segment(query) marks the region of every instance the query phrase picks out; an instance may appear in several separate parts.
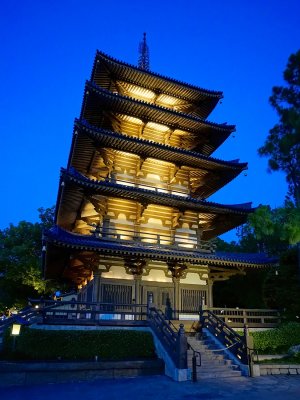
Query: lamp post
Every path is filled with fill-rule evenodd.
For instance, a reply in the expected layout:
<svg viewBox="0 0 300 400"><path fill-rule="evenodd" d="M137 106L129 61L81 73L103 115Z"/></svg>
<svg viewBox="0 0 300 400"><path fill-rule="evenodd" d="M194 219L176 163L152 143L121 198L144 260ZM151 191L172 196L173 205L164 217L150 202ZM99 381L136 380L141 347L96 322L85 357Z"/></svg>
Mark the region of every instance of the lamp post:
<svg viewBox="0 0 300 400"><path fill-rule="evenodd" d="M12 351L15 352L16 344L16 337L20 335L21 328L21 324L15 323L12 326L11 335L13 338L13 344Z"/></svg>

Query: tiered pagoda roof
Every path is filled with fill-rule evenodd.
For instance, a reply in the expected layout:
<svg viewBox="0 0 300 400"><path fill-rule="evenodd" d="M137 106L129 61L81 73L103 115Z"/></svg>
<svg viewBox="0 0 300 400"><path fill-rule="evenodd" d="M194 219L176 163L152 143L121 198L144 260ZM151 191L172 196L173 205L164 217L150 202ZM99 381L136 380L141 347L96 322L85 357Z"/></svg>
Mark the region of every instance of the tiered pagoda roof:
<svg viewBox="0 0 300 400"><path fill-rule="evenodd" d="M208 90L148 71L142 70L137 67L115 59L97 50L97 52L91 76L91 80L98 86L114 92L118 92L123 84L123 91L129 94L139 89L143 95L142 88L144 88L149 100L155 104L168 103L175 107L188 113L194 113L205 120L217 104L219 100L223 98L223 92Z"/></svg>
<svg viewBox="0 0 300 400"><path fill-rule="evenodd" d="M161 261L170 260L176 260L180 262L186 262L190 265L205 265L216 269L217 272L219 267L246 271L250 269L263 269L277 263L277 259L268 257L264 254L232 253L217 252L213 253L185 250L172 247L160 246L152 246L146 245L140 242L117 242L103 238L99 242L99 239L93 235L89 236L71 233L58 227L56 227L46 232L48 243L52 250L47 254L48 260L46 262L54 267L48 273L49 278L53 278L62 274L66 261L74 250L80 253L87 258L91 256L92 252L99 254L117 257L143 257ZM81 271L77 266L68 272L75 279L80 279L80 275L89 275L88 267L81 266Z"/></svg>
<svg viewBox="0 0 300 400"><path fill-rule="evenodd" d="M69 159L68 166L74 168L83 174L87 174L96 150L102 147L110 148L119 151L137 154L144 159L151 158L167 162L174 163L180 167L185 166L191 169L195 169L199 170L198 175L205 177L200 187L194 191L194 194L203 198L207 198L233 179L244 170L247 169L247 163L239 163L238 160L232 161L223 161L199 154L193 151L177 148L167 145L148 141L141 138L131 137L101 128L96 128L85 121L75 120L74 135Z"/></svg>
<svg viewBox="0 0 300 400"><path fill-rule="evenodd" d="M201 240L207 241L245 222L252 211L251 203L236 205L226 205L210 202L206 199L233 179L247 168L247 164L237 161L222 161L210 156L222 144L235 129L235 125L219 124L207 121L208 116L223 96L222 92L207 90L153 73L116 60L98 51L95 59L91 80L86 83L80 118L75 121L73 137L67 169L62 169L56 208L56 227L44 234L48 249L46 257L46 272L49 277L61 273L70 260L72 250L101 254L111 254L124 257L131 255L159 260L173 260L185 261L192 265L201 264L234 268L262 268L274 262L261 255L227 255L203 251L199 248L182 248L158 244L151 246L143 244L141 240L113 241L104 236L96 236L97 224L93 216L97 215L102 224L107 212L105 208L107 201L125 201L129 216L128 224L132 222L132 212L141 222L144 210L150 205L154 205L164 217L170 232L179 226L179 219L185 217L188 225L202 235ZM78 269L70 273L78 282L80 273L84 276L89 273L88 268ZM154 176L153 170L159 173L156 185L147 184L147 174ZM126 170L131 171L130 182L124 178ZM87 216L87 209L93 213L92 217ZM118 203L113 206L118 210Z"/></svg>
<svg viewBox="0 0 300 400"><path fill-rule="evenodd" d="M84 196L90 193L94 195L102 195L133 200L143 204L150 204L163 205L180 209L187 209L196 211L202 214L209 214L210 223L208 230L203 233L203 240L209 240L227 231L244 222L247 215L253 211L250 203L235 205L224 205L197 199L189 196L185 197L179 195L160 192L144 188L128 186L126 182L122 183L116 183L110 180L97 181L87 178L71 168L68 170L61 169L61 183L57 203L58 207L58 211L56 216L58 225L71 230L76 218L76 212L82 203Z"/></svg>
<svg viewBox="0 0 300 400"><path fill-rule="evenodd" d="M188 139L182 142L180 147L196 151L204 155L209 155L221 145L235 129L234 125L212 123L192 115L172 110L168 108L152 104L142 100L137 100L130 97L111 92L98 86L92 82L87 82L86 85L81 114L81 119L85 119L92 125L99 127L110 128L111 124L110 118L116 119L121 133L123 133L122 128L122 120L126 120L126 116L131 120L136 118L142 124L152 123L161 125L169 129L176 136L185 134ZM108 112L111 118L106 117Z"/></svg>

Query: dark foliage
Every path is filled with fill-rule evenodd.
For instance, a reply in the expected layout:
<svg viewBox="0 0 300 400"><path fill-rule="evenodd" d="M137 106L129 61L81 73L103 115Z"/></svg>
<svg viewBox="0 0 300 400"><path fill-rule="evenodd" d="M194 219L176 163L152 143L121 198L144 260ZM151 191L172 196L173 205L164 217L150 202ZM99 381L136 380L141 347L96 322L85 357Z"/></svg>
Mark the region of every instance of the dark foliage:
<svg viewBox="0 0 300 400"><path fill-rule="evenodd" d="M12 350L13 346L11 337L7 331L4 340L4 349L2 353L2 358L7 359L42 360L92 360L97 355L99 360L120 360L144 358L149 359L155 357L155 350L152 335L148 332L142 332L126 330L82 331L68 330L60 331L32 329L23 327L21 334L17 339L14 353Z"/></svg>

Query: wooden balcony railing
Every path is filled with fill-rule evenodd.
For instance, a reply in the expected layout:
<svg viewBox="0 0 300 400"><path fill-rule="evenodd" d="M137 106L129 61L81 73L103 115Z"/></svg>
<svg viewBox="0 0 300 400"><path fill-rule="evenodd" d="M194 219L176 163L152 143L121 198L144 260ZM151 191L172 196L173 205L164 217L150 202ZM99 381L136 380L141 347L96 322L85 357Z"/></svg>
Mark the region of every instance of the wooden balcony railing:
<svg viewBox="0 0 300 400"><path fill-rule="evenodd" d="M245 324L249 327L257 327L270 328L278 326L280 324L281 320L280 314L278 310L268 309L251 309L229 308L210 308L209 310L211 311L228 325L235 328L242 328Z"/></svg>
<svg viewBox="0 0 300 400"><path fill-rule="evenodd" d="M167 247L176 249L180 248L187 251L199 251L209 253L213 253L216 247L214 241L204 241L197 239L196 235L185 236L177 234L173 235L160 234L149 232L137 231L120 228L111 228L95 227L95 230L91 232L98 238L120 243L137 243L142 246L153 246L162 248Z"/></svg>
<svg viewBox="0 0 300 400"><path fill-rule="evenodd" d="M281 322L280 312L278 310L266 309L251 309L229 308L206 308L226 324L232 328L243 328L245 324L250 328L273 328L278 326ZM181 321L195 321L199 319L199 310L176 310L172 309L171 311L166 310L169 319Z"/></svg>

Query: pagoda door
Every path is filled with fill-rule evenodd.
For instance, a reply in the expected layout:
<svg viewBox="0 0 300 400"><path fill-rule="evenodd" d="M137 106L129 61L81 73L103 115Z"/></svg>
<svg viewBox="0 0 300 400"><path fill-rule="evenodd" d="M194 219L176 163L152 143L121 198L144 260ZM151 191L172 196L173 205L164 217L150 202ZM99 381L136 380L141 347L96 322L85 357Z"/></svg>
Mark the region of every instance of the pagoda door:
<svg viewBox="0 0 300 400"><path fill-rule="evenodd" d="M153 300L153 304L159 309L165 313L167 311L174 310L174 289L171 287L156 287L148 286L143 288L143 303L146 304L150 295L152 295Z"/></svg>

